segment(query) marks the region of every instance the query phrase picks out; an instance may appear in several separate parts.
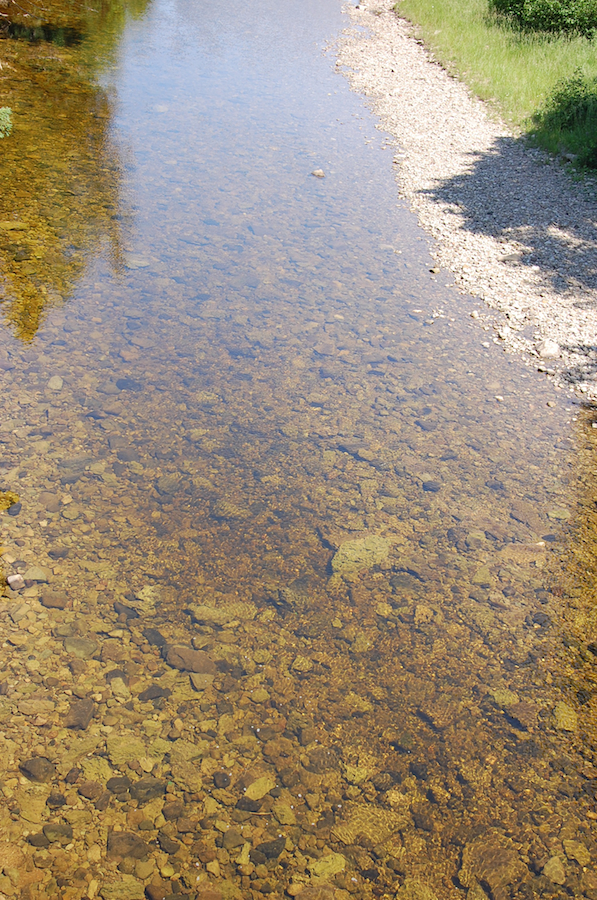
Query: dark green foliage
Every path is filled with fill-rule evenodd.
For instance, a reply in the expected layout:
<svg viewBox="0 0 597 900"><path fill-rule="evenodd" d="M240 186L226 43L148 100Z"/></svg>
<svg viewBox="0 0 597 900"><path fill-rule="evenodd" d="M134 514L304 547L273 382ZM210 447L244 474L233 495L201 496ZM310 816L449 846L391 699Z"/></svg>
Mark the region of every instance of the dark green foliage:
<svg viewBox="0 0 597 900"><path fill-rule="evenodd" d="M597 0L489 0L490 7L496 12L505 16L522 30L556 33L580 34L591 38L597 28Z"/></svg>
<svg viewBox="0 0 597 900"><path fill-rule="evenodd" d="M534 115L532 136L536 142L553 152L567 152L576 156L579 164L586 168L597 169L597 78L588 78L578 69L572 77L558 83L541 110Z"/></svg>

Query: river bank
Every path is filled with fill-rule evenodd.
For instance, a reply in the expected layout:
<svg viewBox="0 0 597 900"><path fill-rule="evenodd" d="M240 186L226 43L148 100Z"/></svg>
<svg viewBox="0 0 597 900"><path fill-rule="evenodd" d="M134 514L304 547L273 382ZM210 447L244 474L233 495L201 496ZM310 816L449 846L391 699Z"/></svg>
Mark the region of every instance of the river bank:
<svg viewBox="0 0 597 900"><path fill-rule="evenodd" d="M553 378L555 389L578 392L588 400L597 399L597 374L595 336L597 329L597 270L595 252L597 209L593 181L575 182L565 170L564 163L528 146L523 136L517 136L460 82L440 66L417 38L413 26L394 12L392 0L374 0L371 5L346 8L352 22L337 44L337 67L347 75L353 89L365 95L380 121L380 127L396 140L395 172L401 195L408 200L422 227L437 241L432 251L438 270L449 270L459 291L480 298L486 304L478 309L482 344L501 343L505 351L521 353L528 363Z"/></svg>

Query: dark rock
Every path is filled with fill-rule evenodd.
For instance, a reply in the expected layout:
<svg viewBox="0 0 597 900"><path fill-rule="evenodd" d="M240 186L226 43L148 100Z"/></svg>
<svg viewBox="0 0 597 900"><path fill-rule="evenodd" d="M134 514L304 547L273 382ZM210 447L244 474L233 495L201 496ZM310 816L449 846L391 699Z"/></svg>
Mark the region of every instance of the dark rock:
<svg viewBox="0 0 597 900"><path fill-rule="evenodd" d="M30 834L27 838L28 843L32 846L36 848L46 848L50 846L50 842L46 836L43 832L40 832L36 834Z"/></svg>
<svg viewBox="0 0 597 900"><path fill-rule="evenodd" d="M374 882L378 879L379 875L379 870L372 867L367 869L361 870L360 875L365 879L369 881Z"/></svg>
<svg viewBox="0 0 597 900"><path fill-rule="evenodd" d="M129 377L125 377L117 380L116 383L116 387L120 390L129 390L135 392L141 391L143 387L141 383Z"/></svg>
<svg viewBox="0 0 597 900"><path fill-rule="evenodd" d="M101 795L97 800L94 805L95 809L99 811L105 811L108 807L113 796L110 791L106 790Z"/></svg>
<svg viewBox="0 0 597 900"><path fill-rule="evenodd" d="M253 800L247 797L243 796L239 800L236 805L237 809L247 812L255 813L258 812L261 806L262 805L260 801Z"/></svg>
<svg viewBox="0 0 597 900"><path fill-rule="evenodd" d="M436 481L430 480L423 483L422 487L425 492L433 492L435 493L441 491L441 484Z"/></svg>
<svg viewBox="0 0 597 900"><path fill-rule="evenodd" d="M214 775L214 783L216 788L221 789L227 788L230 784L231 779L227 773L222 771L223 772L216 772Z"/></svg>
<svg viewBox="0 0 597 900"><path fill-rule="evenodd" d="M165 900L169 892L169 888L164 885L148 884L145 891L148 900Z"/></svg>
<svg viewBox="0 0 597 900"><path fill-rule="evenodd" d="M82 773L82 769L77 767L73 767L68 772L64 779L67 784L75 784Z"/></svg>
<svg viewBox="0 0 597 900"><path fill-rule="evenodd" d="M63 559L68 557L70 553L70 548L53 547L48 552L49 557L54 560Z"/></svg>
<svg viewBox="0 0 597 900"><path fill-rule="evenodd" d="M64 721L64 727L76 730L85 730L89 725L96 711L96 705L94 701L90 699L83 699L76 702L72 703Z"/></svg>
<svg viewBox="0 0 597 900"><path fill-rule="evenodd" d="M108 837L107 848L109 857L130 857L136 859L141 859L148 853L149 849L148 845L137 835L127 832L111 832Z"/></svg>
<svg viewBox="0 0 597 900"><path fill-rule="evenodd" d="M181 671L187 671L202 674L210 674L215 675L217 671L213 659L206 652L185 647L170 647L167 652L166 657L167 664Z"/></svg>
<svg viewBox="0 0 597 900"><path fill-rule="evenodd" d="M148 628L143 631L143 635L146 639L150 645L159 647L160 648L164 647L167 643L166 639L157 629L153 628Z"/></svg>
<svg viewBox="0 0 597 900"><path fill-rule="evenodd" d="M235 829L231 828L223 835L223 847L227 850L231 850L243 846L245 839L241 833Z"/></svg>
<svg viewBox="0 0 597 900"><path fill-rule="evenodd" d="M79 794L89 800L96 801L103 793L104 789L101 783L93 781L86 781L81 783L78 789Z"/></svg>
<svg viewBox="0 0 597 900"><path fill-rule="evenodd" d="M61 823L48 823L43 826L43 832L50 843L58 842L66 844L71 842L73 838L73 830L71 824Z"/></svg>
<svg viewBox="0 0 597 900"><path fill-rule="evenodd" d="M64 795L56 791L52 791L46 800L46 804L49 808L53 809L57 809L63 807L66 803L66 799Z"/></svg>
<svg viewBox="0 0 597 900"><path fill-rule="evenodd" d="M54 765L51 761L44 757L35 757L19 765L20 769L26 777L35 782L42 783L47 783L51 781L55 774L56 770Z"/></svg>
<svg viewBox="0 0 597 900"><path fill-rule="evenodd" d="M132 799L136 800L140 803L146 803L158 797L163 796L166 790L166 783L151 776L148 776L141 779L130 787L130 792Z"/></svg>
<svg viewBox="0 0 597 900"><path fill-rule="evenodd" d="M7 510L8 515L14 517L18 516L22 509L22 504L19 500L19 502L12 504Z"/></svg>
<svg viewBox="0 0 597 900"><path fill-rule="evenodd" d="M286 841L286 837L281 837L274 840L261 843L256 848L257 851L265 856L266 859L277 859L285 847Z"/></svg>
<svg viewBox="0 0 597 900"><path fill-rule="evenodd" d="M127 606L120 601L116 600L113 605L115 612L119 615L124 614L127 619L139 618L139 612L132 608Z"/></svg>
<svg viewBox="0 0 597 900"><path fill-rule="evenodd" d="M123 793L129 790L132 783L130 778L126 776L115 776L108 779L106 786L107 790L115 794Z"/></svg>
<svg viewBox="0 0 597 900"><path fill-rule="evenodd" d="M68 667L73 675L76 677L80 676L88 668L84 660L78 659L73 659L68 663Z"/></svg>
<svg viewBox="0 0 597 900"><path fill-rule="evenodd" d="M161 831L158 834L158 843L161 850L170 855L175 854L181 846L179 842L173 839L168 835Z"/></svg>
<svg viewBox="0 0 597 900"><path fill-rule="evenodd" d="M210 862L211 862L217 858L217 850L202 841L198 841L192 845L192 853L205 865Z"/></svg>
<svg viewBox="0 0 597 900"><path fill-rule="evenodd" d="M171 689L161 687L158 685L151 685L138 695L138 699L143 702L163 698L168 698L171 694Z"/></svg>
<svg viewBox="0 0 597 900"><path fill-rule="evenodd" d="M121 678L126 684L128 681L128 675L124 669L117 668L112 670L105 675L106 682L110 682L116 678Z"/></svg>
<svg viewBox="0 0 597 900"><path fill-rule="evenodd" d="M168 821L180 818L183 815L185 807L183 802L179 800L175 800L164 804L162 811L164 818Z"/></svg>

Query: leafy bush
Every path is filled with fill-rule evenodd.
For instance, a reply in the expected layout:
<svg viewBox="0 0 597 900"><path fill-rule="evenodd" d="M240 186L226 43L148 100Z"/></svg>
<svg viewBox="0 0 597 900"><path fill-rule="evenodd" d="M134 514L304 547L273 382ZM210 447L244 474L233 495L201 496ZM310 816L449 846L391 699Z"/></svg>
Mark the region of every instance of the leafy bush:
<svg viewBox="0 0 597 900"><path fill-rule="evenodd" d="M523 30L556 33L581 34L591 38L597 28L597 0L489 0L490 6L496 12L505 16Z"/></svg>
<svg viewBox="0 0 597 900"><path fill-rule="evenodd" d="M0 107L0 139L9 136L12 130L12 110L8 107Z"/></svg>
<svg viewBox="0 0 597 900"><path fill-rule="evenodd" d="M558 83L542 107L533 117L534 126L532 134L536 142L553 152L567 152L574 155L581 166L588 168L597 169L597 77L588 78L578 69L573 76Z"/></svg>

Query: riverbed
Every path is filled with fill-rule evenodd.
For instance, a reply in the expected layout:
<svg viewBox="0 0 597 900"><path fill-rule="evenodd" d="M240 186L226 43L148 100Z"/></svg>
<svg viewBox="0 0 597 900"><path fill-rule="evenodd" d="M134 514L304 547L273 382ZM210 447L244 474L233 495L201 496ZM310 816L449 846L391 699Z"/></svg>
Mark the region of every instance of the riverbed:
<svg viewBox="0 0 597 900"><path fill-rule="evenodd" d="M393 173L394 144L341 74L328 47L348 23L338 3L188 4L158 0L108 16L57 14L52 29L16 33L0 43L0 56L31 82L1 81L15 129L0 147L10 165L0 172L0 249L3 285L1 469L4 506L1 689L0 893L10 898L205 899L297 896L310 900L381 897L417 900L597 896L596 843L594 536L595 487L593 414L482 335L473 297L463 297L435 267L434 246L397 190Z"/></svg>

